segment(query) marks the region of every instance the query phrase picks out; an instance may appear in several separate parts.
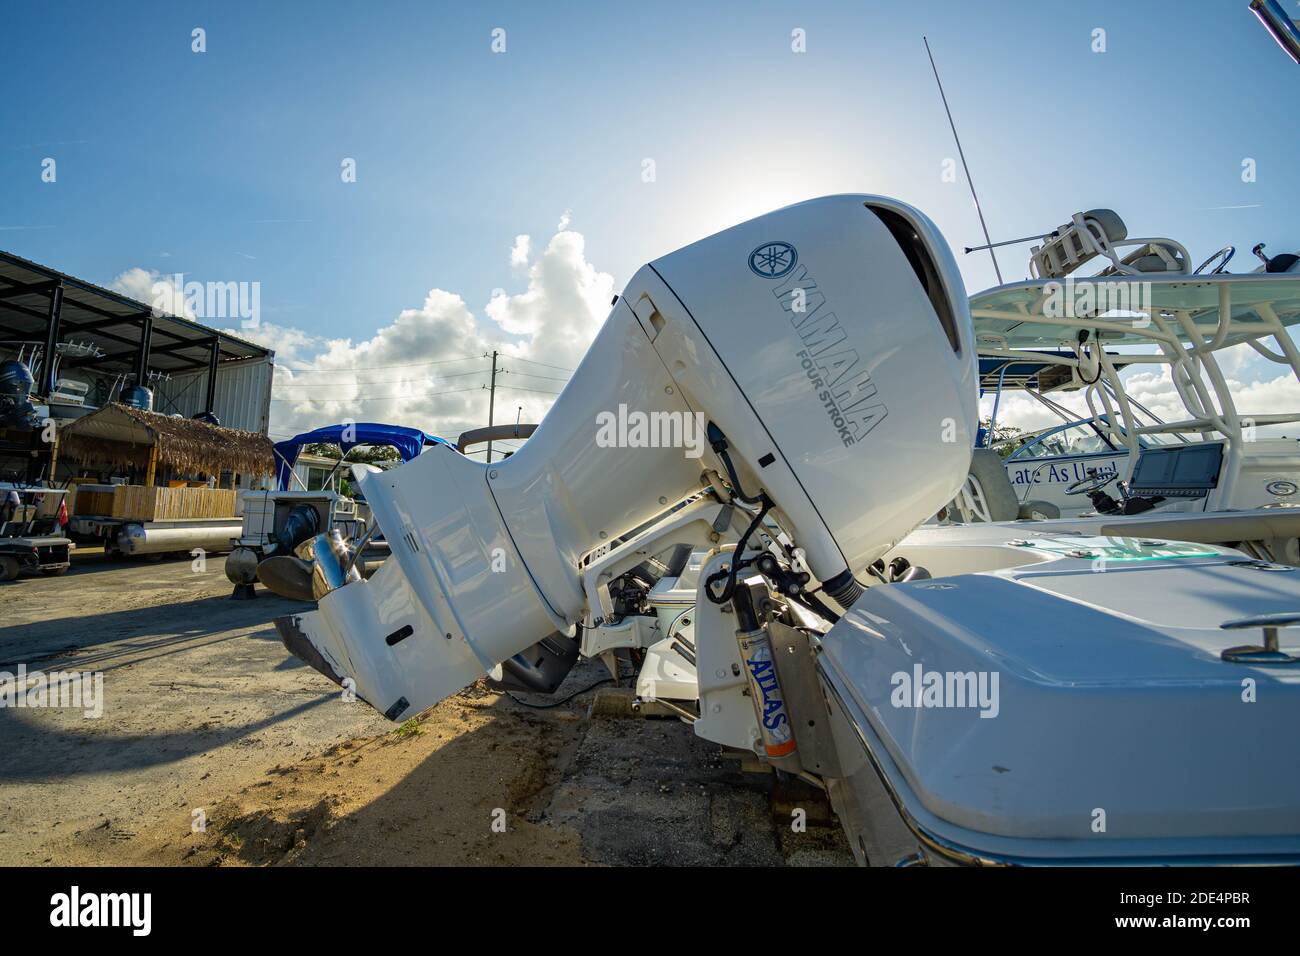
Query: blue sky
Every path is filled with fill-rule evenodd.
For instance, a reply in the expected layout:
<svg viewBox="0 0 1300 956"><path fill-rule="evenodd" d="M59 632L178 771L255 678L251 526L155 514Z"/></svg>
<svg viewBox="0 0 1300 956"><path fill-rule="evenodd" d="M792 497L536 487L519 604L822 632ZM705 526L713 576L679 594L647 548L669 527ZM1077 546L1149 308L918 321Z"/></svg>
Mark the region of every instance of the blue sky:
<svg viewBox="0 0 1300 956"><path fill-rule="evenodd" d="M1234 270L1251 269L1249 248L1262 240L1276 253L1294 246L1300 128L1293 105L1296 71L1240 0L1090 2L728 3L62 3L7 3L2 78L8 91L0 133L0 247L105 284L132 267L212 281L260 281L264 320L322 337L364 339L439 288L461 295L487 339L518 340L489 324L482 310L494 288L522 293L530 277L508 261L516 234L543 245L568 209L586 261L621 285L640 263L732 223L799 199L840 191L881 192L913 202L934 218L955 247L980 240L965 182L943 183L940 163L956 154L920 38L929 35L994 239L1050 230L1076 210L1105 205L1120 211L1134 234L1172 236L1200 259L1230 241L1239 247ZM959 257L971 292L994 283L987 255ZM1006 278L1024 276L1026 248L1001 256ZM57 159L57 183L40 181L43 158ZM340 181L343 158L357 161L357 183ZM206 29L207 53L190 51L194 27ZM806 30L807 53L790 52L794 28ZM491 52L491 30L506 30L506 53ZM1244 158L1257 161L1257 182L1241 182ZM1091 52L1093 29L1106 30L1106 53ZM641 181L645 158L655 160L655 182Z"/></svg>

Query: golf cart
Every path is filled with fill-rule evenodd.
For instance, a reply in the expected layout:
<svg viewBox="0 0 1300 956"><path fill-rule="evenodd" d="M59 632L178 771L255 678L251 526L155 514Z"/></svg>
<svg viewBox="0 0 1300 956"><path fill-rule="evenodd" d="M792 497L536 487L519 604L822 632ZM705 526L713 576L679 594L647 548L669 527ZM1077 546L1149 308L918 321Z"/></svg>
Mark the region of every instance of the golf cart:
<svg viewBox="0 0 1300 956"><path fill-rule="evenodd" d="M70 552L74 547L64 533L63 526L67 519L63 505L67 490L27 486L0 482L0 582L12 581L22 573L63 574L70 565Z"/></svg>

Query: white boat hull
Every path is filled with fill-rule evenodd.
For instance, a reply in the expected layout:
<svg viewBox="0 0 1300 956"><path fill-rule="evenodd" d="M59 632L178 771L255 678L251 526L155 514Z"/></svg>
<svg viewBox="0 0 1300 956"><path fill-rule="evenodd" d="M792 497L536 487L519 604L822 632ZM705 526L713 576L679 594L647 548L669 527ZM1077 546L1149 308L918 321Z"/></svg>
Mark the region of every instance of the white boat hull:
<svg viewBox="0 0 1300 956"><path fill-rule="evenodd" d="M1300 768L1291 757L1300 709L1300 665L1268 666L1228 662L1219 655L1230 646L1259 642L1260 630L1224 630L1219 625L1240 617L1300 610L1300 569L1278 570L1215 546L1027 533L1028 524L990 525L917 531L896 551L944 577L871 588L822 639L817 661L842 771L829 788L856 851L873 865L907 862L1024 863L1172 863L1300 861ZM1300 632L1283 631L1282 649L1300 653Z"/></svg>

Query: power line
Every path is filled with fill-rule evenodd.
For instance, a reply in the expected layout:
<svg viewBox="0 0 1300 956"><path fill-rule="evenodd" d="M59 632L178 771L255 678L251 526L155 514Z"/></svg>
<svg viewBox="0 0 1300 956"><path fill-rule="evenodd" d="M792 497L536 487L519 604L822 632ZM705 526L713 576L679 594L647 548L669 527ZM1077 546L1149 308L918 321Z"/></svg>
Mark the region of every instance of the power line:
<svg viewBox="0 0 1300 956"><path fill-rule="evenodd" d="M405 399L418 399L429 398L471 391L483 391L483 386L441 391L415 395L408 394L402 395L372 397L366 398L345 398L334 400L341 404L381 401L395 401ZM271 398L270 402L307 402L312 400L308 398ZM320 401L332 401L329 399L324 399Z"/></svg>
<svg viewBox="0 0 1300 956"><path fill-rule="evenodd" d="M454 363L463 361L480 360L487 360L488 355L476 355L456 358L423 362L370 366L352 366L345 368L329 368L313 367L295 368L291 366L275 363L275 367L281 368L295 372L344 372L358 370L421 367Z"/></svg>
<svg viewBox="0 0 1300 956"><path fill-rule="evenodd" d="M274 363L276 367L297 373L336 372L421 367L467 361L487 361L492 356L486 351L484 354L421 362L366 366L353 366L346 368L326 368L309 366L296 368L288 364ZM523 362L565 372L572 372L576 369L546 363L520 356L502 353L509 360Z"/></svg>
<svg viewBox="0 0 1300 956"><path fill-rule="evenodd" d="M470 372L443 374L428 378L399 380L344 381L332 383L321 383L317 382L303 383L296 383L286 382L274 385L275 389L324 388L352 386L388 385L393 384L425 384L451 378L482 374L482 370L475 370Z"/></svg>
<svg viewBox="0 0 1300 956"><path fill-rule="evenodd" d="M362 398L342 398L335 400L342 404L353 402L388 401L404 399L419 399L466 392L487 390L487 385L480 384L476 387L446 390L419 394L402 394L390 396L382 396ZM495 388L514 390L556 396L562 393L518 386L507 386L498 384ZM307 402L313 400L308 397L292 397L288 398L271 398L270 402ZM323 399L320 401L330 401L330 399ZM377 384L391 384L389 383L373 383Z"/></svg>
<svg viewBox="0 0 1300 956"><path fill-rule="evenodd" d="M551 381L555 381L567 383L570 379L566 378L545 376L534 373L529 373L516 370L505 370L511 373L521 375L528 377L539 378Z"/></svg>
<svg viewBox="0 0 1300 956"><path fill-rule="evenodd" d="M516 386L511 386L497 385L496 388L501 389L518 390L550 395L559 395L559 392L547 391L542 390Z"/></svg>
<svg viewBox="0 0 1300 956"><path fill-rule="evenodd" d="M284 382L275 385L276 390L291 389L335 388L339 387L399 384L425 384L452 378L483 374L479 369L469 372L441 374L429 378L415 379L353 381L343 381L331 383L309 382L304 383ZM498 369L498 373L513 374L556 382L567 383L570 379L547 376L513 370ZM502 385L502 388L511 387Z"/></svg>
<svg viewBox="0 0 1300 956"><path fill-rule="evenodd" d="M573 372L575 369L545 363L519 356L508 355L507 357L513 360L522 361L562 371Z"/></svg>
<svg viewBox="0 0 1300 956"><path fill-rule="evenodd" d="M518 450L523 445L513 445L505 443L500 440L494 440L493 444L496 449L503 447L510 451ZM473 449L464 453L468 455L473 454L486 454L486 448Z"/></svg>

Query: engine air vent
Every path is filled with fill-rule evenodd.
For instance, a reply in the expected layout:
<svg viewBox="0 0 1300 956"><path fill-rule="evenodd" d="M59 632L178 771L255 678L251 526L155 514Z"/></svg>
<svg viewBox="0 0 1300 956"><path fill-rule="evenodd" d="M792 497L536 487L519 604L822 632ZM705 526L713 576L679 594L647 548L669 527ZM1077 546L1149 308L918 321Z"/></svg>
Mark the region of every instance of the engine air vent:
<svg viewBox="0 0 1300 956"><path fill-rule="evenodd" d="M961 346L956 317L953 313L951 302L929 250L920 237L915 227L896 211L880 207L868 206L888 229L904 253L934 309L954 352L960 356Z"/></svg>

